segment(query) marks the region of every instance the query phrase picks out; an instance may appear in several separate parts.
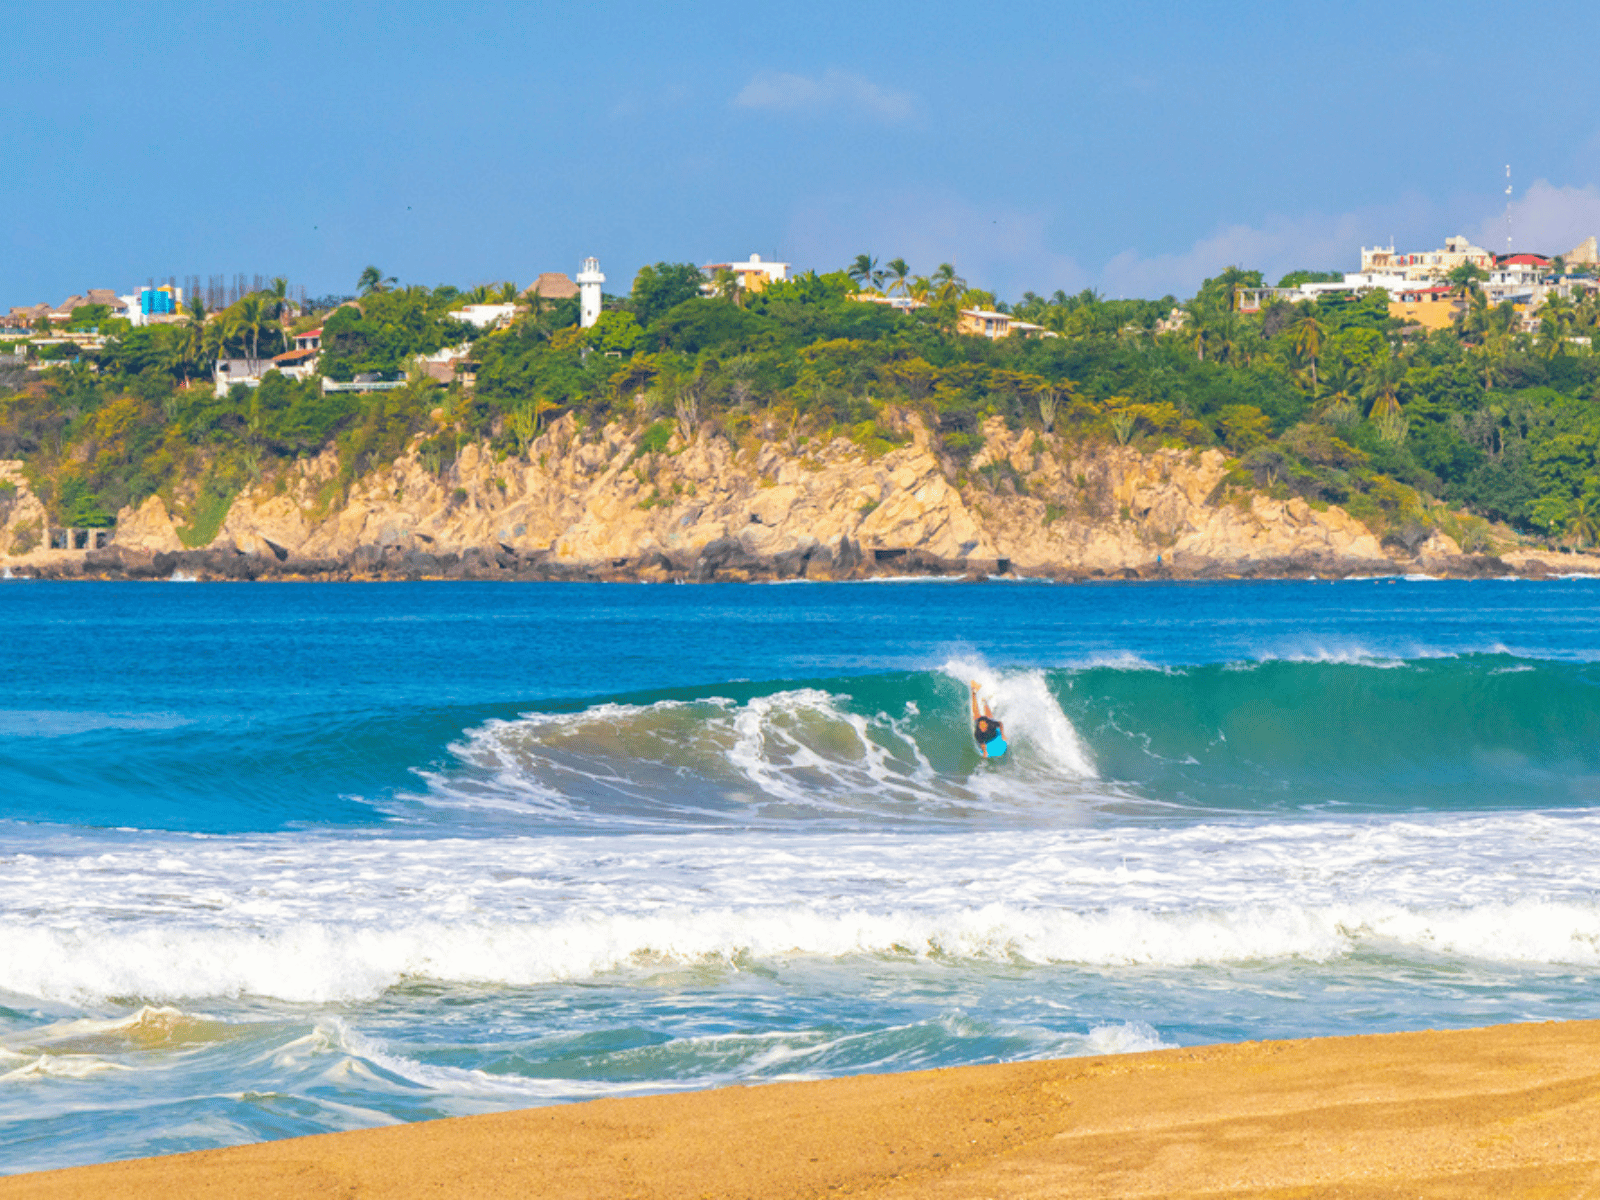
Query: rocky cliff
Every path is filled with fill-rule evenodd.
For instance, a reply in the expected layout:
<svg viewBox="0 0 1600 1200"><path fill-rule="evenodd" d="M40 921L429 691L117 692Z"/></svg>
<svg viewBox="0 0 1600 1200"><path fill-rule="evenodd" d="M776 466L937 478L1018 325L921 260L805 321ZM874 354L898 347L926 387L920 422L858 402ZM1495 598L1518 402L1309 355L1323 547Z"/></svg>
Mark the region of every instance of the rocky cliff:
<svg viewBox="0 0 1600 1200"><path fill-rule="evenodd" d="M717 579L842 578L889 573L1009 574L1077 578L1335 575L1413 570L1455 574L1600 570L1593 556L1469 557L1440 533L1412 552L1386 547L1346 512L1229 487L1223 453L1076 444L988 421L981 450L963 465L946 457L918 418L904 413L895 420L903 445L866 449L847 439L734 445L709 425L680 429L662 449L645 451L638 430L616 424L585 431L569 416L548 427L523 457L497 460L483 444L466 444L448 469L430 472L413 452L339 490L336 452L296 463L238 495L209 546L185 550L167 503L157 496L121 513L109 547L72 552L33 548L27 530L42 528L44 512L16 464L0 464L13 489L0 523L0 546L9 570L36 574L165 577L176 571L203 577Z"/></svg>

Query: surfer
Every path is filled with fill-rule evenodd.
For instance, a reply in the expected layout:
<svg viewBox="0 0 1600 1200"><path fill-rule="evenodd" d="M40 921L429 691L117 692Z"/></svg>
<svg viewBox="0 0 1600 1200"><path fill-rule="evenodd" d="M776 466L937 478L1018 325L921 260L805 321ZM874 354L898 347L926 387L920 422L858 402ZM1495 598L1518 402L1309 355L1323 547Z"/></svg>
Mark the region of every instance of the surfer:
<svg viewBox="0 0 1600 1200"><path fill-rule="evenodd" d="M971 684L972 709L974 723L973 736L985 758L994 758L1003 755L1007 749L1003 723L994 718L988 702L979 700L979 683L974 680Z"/></svg>

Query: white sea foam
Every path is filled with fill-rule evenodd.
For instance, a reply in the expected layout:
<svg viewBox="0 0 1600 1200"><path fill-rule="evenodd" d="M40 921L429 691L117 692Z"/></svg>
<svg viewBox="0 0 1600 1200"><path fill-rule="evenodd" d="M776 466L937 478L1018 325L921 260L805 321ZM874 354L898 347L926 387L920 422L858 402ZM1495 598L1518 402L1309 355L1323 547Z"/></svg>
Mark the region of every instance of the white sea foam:
<svg viewBox="0 0 1600 1200"><path fill-rule="evenodd" d="M86 1055L57 1055L41 1054L35 1057L19 1056L0 1049L0 1084L47 1079L87 1079L110 1072L132 1070L127 1066Z"/></svg>
<svg viewBox="0 0 1600 1200"><path fill-rule="evenodd" d="M1027 964L1186 966L1297 959L1322 963L1366 950L1497 962L1600 965L1600 812L1303 824L928 833L747 833L432 840L235 837L82 848L82 853L0 858L0 983L8 993L76 1003L121 996L170 1001L251 995L314 1003L370 998L409 979L529 986L674 963L713 964L861 956Z"/></svg>
<svg viewBox="0 0 1600 1200"><path fill-rule="evenodd" d="M11 991L57 1001L84 1002L119 996L178 998L256 996L300 1003L337 1003L367 1000L409 979L522 986L591 979L616 971L666 962L736 964L742 960L779 961L802 957L838 959L863 955L1026 964L1183 967L1293 959L1328 963L1368 944L1397 950L1505 962L1600 966L1600 909L1593 904L1527 901L1469 909L1352 902L1317 905L1247 905L1222 910L1156 911L1124 907L1098 913L1001 905L924 911L802 906L674 909L651 913L600 913L522 922L428 922L378 928L350 928L321 923L271 930L196 928L77 931L4 929L8 950L0 960L0 985Z"/></svg>
<svg viewBox="0 0 1600 1200"><path fill-rule="evenodd" d="M941 670L964 687L977 682L981 699L989 704L995 717L1003 723L1012 752L1027 757L1031 751L1037 764L1076 780L1093 778L1096 774L1091 755L1050 690L1044 674L1041 670L997 671L978 658L956 658L945 663Z"/></svg>
<svg viewBox="0 0 1600 1200"><path fill-rule="evenodd" d="M1079 670L1104 669L1134 671L1150 671L1164 673L1181 673L1182 669L1152 662L1132 652L1122 651L1118 652L1098 652L1074 658L1064 664L1066 669Z"/></svg>
<svg viewBox="0 0 1600 1200"><path fill-rule="evenodd" d="M945 574L943 575L888 575L872 576L851 582L862 584L901 583L952 583L966 581L966 574Z"/></svg>
<svg viewBox="0 0 1600 1200"><path fill-rule="evenodd" d="M1127 1022L1116 1024L1105 1024L1094 1026L1084 1040L1082 1054L1107 1054L1136 1053L1162 1049L1173 1048L1173 1043L1162 1040L1157 1030L1146 1022Z"/></svg>

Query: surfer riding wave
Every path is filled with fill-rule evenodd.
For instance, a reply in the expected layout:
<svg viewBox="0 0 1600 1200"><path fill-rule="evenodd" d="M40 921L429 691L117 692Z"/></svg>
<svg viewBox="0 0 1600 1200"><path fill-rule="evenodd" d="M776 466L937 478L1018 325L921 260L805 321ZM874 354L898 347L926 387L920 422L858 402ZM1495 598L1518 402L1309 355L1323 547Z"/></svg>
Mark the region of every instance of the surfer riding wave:
<svg viewBox="0 0 1600 1200"><path fill-rule="evenodd" d="M987 758L998 758L1006 752L1007 744L1004 738L1004 724L994 717L987 700L980 700L978 683L974 680L971 684L971 699L974 725L973 734L981 753Z"/></svg>

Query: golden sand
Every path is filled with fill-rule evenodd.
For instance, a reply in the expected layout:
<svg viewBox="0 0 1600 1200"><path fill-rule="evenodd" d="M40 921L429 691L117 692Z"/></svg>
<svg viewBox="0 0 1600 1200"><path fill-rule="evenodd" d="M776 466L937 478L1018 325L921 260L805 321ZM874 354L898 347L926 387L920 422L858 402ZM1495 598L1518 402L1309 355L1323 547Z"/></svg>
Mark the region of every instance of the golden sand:
<svg viewBox="0 0 1600 1200"><path fill-rule="evenodd" d="M628 1098L374 1129L0 1179L0 1198L341 1197L775 1198L839 1196L972 1198L1293 1197L1600 1197L1600 1021L1220 1046Z"/></svg>

